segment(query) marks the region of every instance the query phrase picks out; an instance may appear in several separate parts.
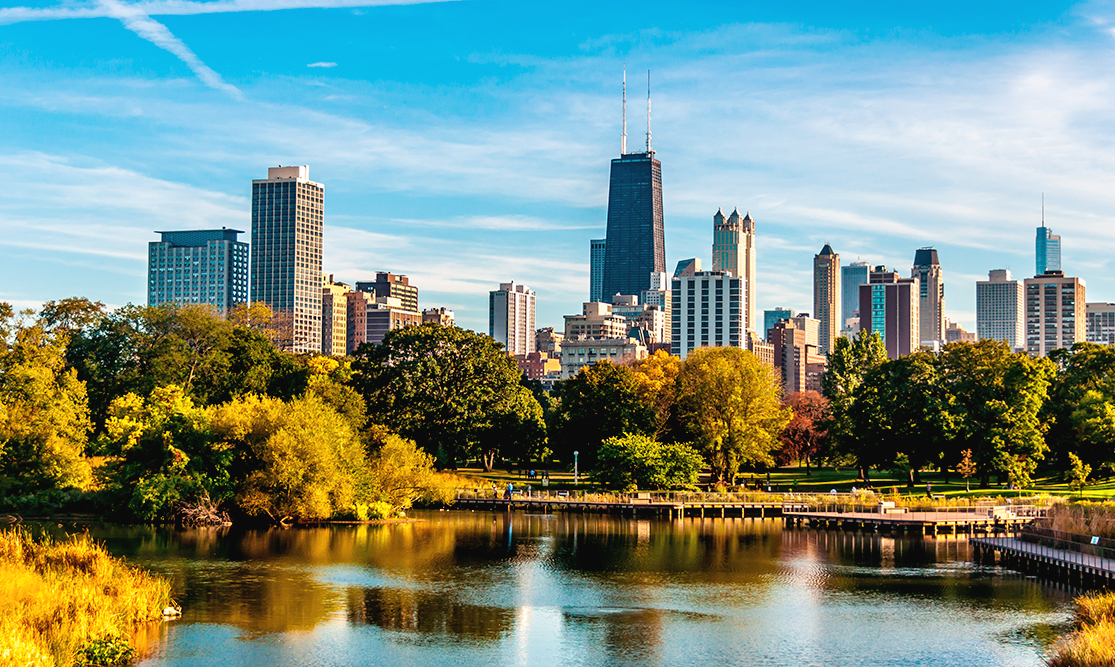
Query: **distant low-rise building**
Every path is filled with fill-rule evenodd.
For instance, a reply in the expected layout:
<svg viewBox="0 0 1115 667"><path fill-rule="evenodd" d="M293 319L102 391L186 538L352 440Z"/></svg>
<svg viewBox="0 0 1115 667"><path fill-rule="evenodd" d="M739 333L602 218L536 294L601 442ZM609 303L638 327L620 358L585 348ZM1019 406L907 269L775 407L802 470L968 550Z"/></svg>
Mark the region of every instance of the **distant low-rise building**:
<svg viewBox="0 0 1115 667"><path fill-rule="evenodd" d="M515 355L516 362L520 370L531 380L543 380L549 378L560 378L562 371L562 361L560 357L551 356L549 353L536 351L523 355Z"/></svg>
<svg viewBox="0 0 1115 667"><path fill-rule="evenodd" d="M784 394L809 390L821 392L821 380L827 365L827 358L819 352L815 335L798 326L798 319L787 319L776 324L768 333L768 342L772 345L774 366L780 372Z"/></svg>
<svg viewBox="0 0 1115 667"><path fill-rule="evenodd" d="M421 313L404 308L400 300L393 297L378 297L369 292L353 291L345 295L348 300L348 349L351 354L362 344L366 343L380 345L388 331L422 323Z"/></svg>
<svg viewBox="0 0 1115 667"><path fill-rule="evenodd" d="M613 314L613 307L611 303L596 302L585 302L583 306L582 315L564 315L565 326L564 341L587 339L608 339L627 338L628 322L624 316Z"/></svg>
<svg viewBox="0 0 1115 667"><path fill-rule="evenodd" d="M964 330L958 323L947 321L947 326L945 330L945 336L944 340L946 343L965 342L977 342L977 337L975 333Z"/></svg>
<svg viewBox="0 0 1115 667"><path fill-rule="evenodd" d="M333 356L343 356L348 353L347 340L348 302L346 295L353 290L346 284L335 281L333 274L323 275L322 294L322 354Z"/></svg>
<svg viewBox="0 0 1115 667"><path fill-rule="evenodd" d="M441 306L440 308L433 308L422 310L422 323L435 323L443 326L450 327L454 326L455 322L454 315L454 311Z"/></svg>
<svg viewBox="0 0 1115 667"><path fill-rule="evenodd" d="M552 326L538 329L535 333L536 345L536 351L548 354L552 357L560 357L560 353L564 337L561 332L556 332Z"/></svg>
<svg viewBox="0 0 1115 667"><path fill-rule="evenodd" d="M376 281L357 281L354 288L358 291L374 293L376 297L389 297L398 299L403 309L419 313L419 305L418 288L410 284L408 276L386 272L376 272Z"/></svg>
<svg viewBox="0 0 1115 667"><path fill-rule="evenodd" d="M918 350L920 346L920 284L917 278L903 279L898 273L883 266L877 266L870 274L868 284L860 285L860 330L863 335L879 334L886 348L889 358L893 360Z"/></svg>
<svg viewBox="0 0 1115 667"><path fill-rule="evenodd" d="M658 343L669 342L669 334L670 324L666 318L666 313L658 307L640 303L638 297L631 295L617 295L613 298L611 311L613 315L623 317L627 323L627 336L635 338L649 346Z"/></svg>
<svg viewBox="0 0 1115 667"><path fill-rule="evenodd" d="M561 356L562 379L567 379L575 376L583 368L604 360L620 363L647 358L647 348L636 340L621 337L608 339L566 340L563 345Z"/></svg>

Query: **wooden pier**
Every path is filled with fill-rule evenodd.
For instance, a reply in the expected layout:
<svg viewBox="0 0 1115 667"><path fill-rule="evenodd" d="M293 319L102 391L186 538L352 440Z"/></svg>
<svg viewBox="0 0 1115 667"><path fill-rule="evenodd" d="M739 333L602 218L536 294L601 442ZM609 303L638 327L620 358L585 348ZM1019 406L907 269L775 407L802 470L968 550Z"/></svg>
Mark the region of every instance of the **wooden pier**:
<svg viewBox="0 0 1115 667"><path fill-rule="evenodd" d="M1061 581L1083 588L1105 588L1115 586L1115 556L1112 549L1062 540L1052 540L1037 534L1024 532L1015 537L978 537L970 540L976 562L991 564L997 563L1004 567L1048 579Z"/></svg>
<svg viewBox="0 0 1115 667"><path fill-rule="evenodd" d="M502 498L457 498L456 505L461 509L483 510L508 512L518 510L549 513L558 512L596 513L669 518L699 517L704 518L782 518L786 511L806 509L804 504L776 502L767 503L755 502L717 502L663 501L631 499L624 501L590 501L556 497L533 498L517 496L510 499Z"/></svg>
<svg viewBox="0 0 1115 667"><path fill-rule="evenodd" d="M942 511L906 512L897 510L855 511L819 511L807 509L784 511L783 516L789 525L815 528L899 532L936 535L943 533L1005 533L1015 531L1034 520L1039 513L1031 508L974 508L970 511Z"/></svg>

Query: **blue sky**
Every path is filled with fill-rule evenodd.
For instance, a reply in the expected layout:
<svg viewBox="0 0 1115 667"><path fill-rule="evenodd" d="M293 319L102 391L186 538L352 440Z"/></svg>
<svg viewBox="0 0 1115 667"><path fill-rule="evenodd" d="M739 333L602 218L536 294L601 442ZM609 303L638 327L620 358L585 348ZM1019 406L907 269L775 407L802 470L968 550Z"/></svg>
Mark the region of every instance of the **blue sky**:
<svg viewBox="0 0 1115 667"><path fill-rule="evenodd" d="M718 208L750 210L759 225L759 309L783 306L811 312L811 258L827 241L846 263L860 259L909 271L916 247L936 246L945 272L947 314L973 330L975 282L997 267L1032 276L1034 236L1044 190L1047 224L1063 237L1065 272L1087 280L1089 301L1115 301L1113 204L1115 200L1115 5L1089 3L859 3L562 3L477 1L393 4L338 0L176 0L69 2L8 0L0 10L0 267L0 299L27 306L77 293L115 305L145 302L146 246L157 229L250 228L250 182L274 165L309 164L311 178L326 184L325 270L350 283L384 270L411 275L424 307L450 306L463 326L487 330L487 291L513 279L539 292L538 325L557 325L588 296L588 240L604 235L609 160L619 153L621 67L630 69L629 142L643 143L645 71L653 70L653 138L663 170L667 265L694 255L709 263L712 216Z"/></svg>

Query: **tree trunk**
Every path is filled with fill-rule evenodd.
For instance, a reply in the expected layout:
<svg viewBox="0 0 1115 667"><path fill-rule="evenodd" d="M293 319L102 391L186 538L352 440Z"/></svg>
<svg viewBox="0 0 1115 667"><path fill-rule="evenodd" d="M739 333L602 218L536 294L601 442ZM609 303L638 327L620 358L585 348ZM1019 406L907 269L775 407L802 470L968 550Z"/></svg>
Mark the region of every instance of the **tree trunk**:
<svg viewBox="0 0 1115 667"><path fill-rule="evenodd" d="M912 466L908 468L907 478L908 476L907 485L908 488L913 488L916 483L915 476L916 478L916 473L915 468Z"/></svg>
<svg viewBox="0 0 1115 667"><path fill-rule="evenodd" d="M488 450L482 454L482 460L485 472L489 473L493 472L496 453L494 450Z"/></svg>
<svg viewBox="0 0 1115 667"><path fill-rule="evenodd" d="M949 467L946 465L942 465L940 469L944 477L944 484L948 484L950 480L949 473Z"/></svg>

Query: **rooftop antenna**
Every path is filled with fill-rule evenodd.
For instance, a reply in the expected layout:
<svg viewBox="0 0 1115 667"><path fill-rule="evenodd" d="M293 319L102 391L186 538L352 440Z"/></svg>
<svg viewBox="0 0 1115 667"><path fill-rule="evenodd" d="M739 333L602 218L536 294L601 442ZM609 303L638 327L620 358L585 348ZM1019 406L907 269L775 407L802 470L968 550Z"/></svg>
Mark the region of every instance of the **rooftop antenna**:
<svg viewBox="0 0 1115 667"><path fill-rule="evenodd" d="M1044 214L1044 193L1042 193L1042 215L1041 219L1043 228L1045 227Z"/></svg>
<svg viewBox="0 0 1115 667"><path fill-rule="evenodd" d="M626 65L624 60L623 75L623 116L621 142L621 156L627 153L626 113Z"/></svg>
<svg viewBox="0 0 1115 667"><path fill-rule="evenodd" d="M647 110L647 136L646 145L647 153L649 154L653 153L651 145L651 130L650 126L651 116L651 73L648 69L648 87Z"/></svg>

